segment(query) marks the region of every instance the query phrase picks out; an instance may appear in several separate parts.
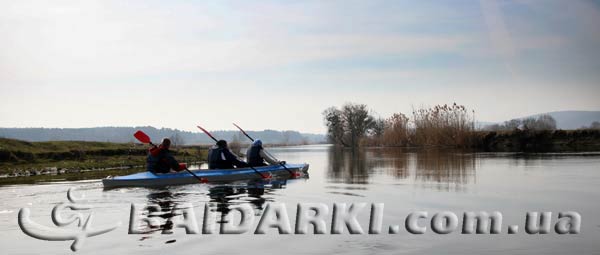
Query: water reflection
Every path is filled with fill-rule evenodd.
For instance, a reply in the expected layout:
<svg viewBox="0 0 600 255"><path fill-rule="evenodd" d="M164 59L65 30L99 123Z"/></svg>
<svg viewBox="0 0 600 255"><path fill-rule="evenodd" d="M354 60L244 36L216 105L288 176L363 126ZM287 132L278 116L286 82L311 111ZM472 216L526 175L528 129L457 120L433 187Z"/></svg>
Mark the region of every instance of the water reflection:
<svg viewBox="0 0 600 255"><path fill-rule="evenodd" d="M368 171L374 166L367 166L367 160L366 151L362 149L351 149L335 147L331 147L329 151L329 165L327 175L332 182L338 182L354 184L367 184L369 175Z"/></svg>
<svg viewBox="0 0 600 255"><path fill-rule="evenodd" d="M328 158L327 176L329 181L335 183L358 184L368 184L374 175L383 175L397 179L409 179L424 185L435 184L430 186L443 190L459 190L461 186L475 181L476 163L475 153L452 152L436 150L409 151L401 148L373 148L349 149L330 147Z"/></svg>
<svg viewBox="0 0 600 255"><path fill-rule="evenodd" d="M210 197L210 201L216 205L214 209L224 215L228 214L233 206L243 203L250 203L258 212L262 211L266 202L273 202L274 200L271 195L275 189L284 189L287 183L286 179L277 179L266 181L259 180L247 183L214 186L209 189L208 197Z"/></svg>
<svg viewBox="0 0 600 255"><path fill-rule="evenodd" d="M381 169L385 171L387 175L392 176L397 179L405 179L409 177L410 163L410 159L409 154L405 151L401 149L397 148L382 148L372 150L371 155L372 160L378 162L376 165L379 169Z"/></svg>
<svg viewBox="0 0 600 255"><path fill-rule="evenodd" d="M261 215L265 203L274 201L273 195L274 190L286 188L288 179L274 179L270 180L257 180L249 182L240 182L216 185L209 185L208 191L200 189L203 197L208 196L212 212L218 212L218 217L229 214L234 206L244 203L250 203L255 210L257 215ZM190 203L194 206L199 206L198 201L193 200L198 198L198 192L189 192L190 190L199 187L195 185L191 185L184 187L166 187L158 189L148 189L149 193L146 196L148 205L144 210L144 215L149 219L158 218L159 225L144 224L140 230L148 235L157 232L167 233L171 232L174 226L173 219L183 213L179 210L172 210L179 204ZM145 236L140 239L140 241L151 237Z"/></svg>
<svg viewBox="0 0 600 255"><path fill-rule="evenodd" d="M173 209L177 203L184 202L186 193L172 192L167 186L166 188L156 189L152 189L150 193L147 196L148 201L147 214L147 218L159 218L161 219L157 222L161 222L161 224L157 226L146 226L147 230L144 232L151 233L159 231L163 232L167 232L173 229L173 223L171 219L175 216L179 215L181 213L176 211L174 213Z"/></svg>
<svg viewBox="0 0 600 255"><path fill-rule="evenodd" d="M416 179L422 183L433 182L439 184L434 187L440 190L462 190L465 184L475 181L476 165L475 157L473 153L447 152L436 150L428 150L414 153L416 159L415 174Z"/></svg>

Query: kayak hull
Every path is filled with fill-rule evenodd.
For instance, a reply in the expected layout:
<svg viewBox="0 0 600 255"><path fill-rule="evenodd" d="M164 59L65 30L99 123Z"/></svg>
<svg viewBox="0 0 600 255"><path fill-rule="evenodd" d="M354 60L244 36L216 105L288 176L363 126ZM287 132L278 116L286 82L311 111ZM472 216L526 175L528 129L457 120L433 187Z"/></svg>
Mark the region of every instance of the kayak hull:
<svg viewBox="0 0 600 255"><path fill-rule="evenodd" d="M255 172L257 171L265 176L271 175L273 177L291 177L291 171L300 175L300 176L308 174L308 164L286 164L286 170L282 165L277 165L261 167L254 167L256 171L250 168L228 169L208 170L204 169L190 170L204 182L214 183L225 182L230 182L243 180L262 179L262 176ZM103 184L105 188L127 187L139 187L166 186L199 183L199 180L186 171L176 172L178 173L155 174L147 171L144 172L123 176L108 177L102 180Z"/></svg>

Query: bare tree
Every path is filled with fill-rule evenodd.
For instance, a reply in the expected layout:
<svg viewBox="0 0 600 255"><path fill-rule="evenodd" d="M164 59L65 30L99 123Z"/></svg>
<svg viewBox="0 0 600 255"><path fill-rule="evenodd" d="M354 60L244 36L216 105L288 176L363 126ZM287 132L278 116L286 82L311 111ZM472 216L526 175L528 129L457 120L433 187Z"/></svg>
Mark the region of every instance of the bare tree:
<svg viewBox="0 0 600 255"><path fill-rule="evenodd" d="M535 130L536 128L536 122L535 118L530 117L522 120L523 129L528 130Z"/></svg>
<svg viewBox="0 0 600 255"><path fill-rule="evenodd" d="M386 128L386 120L382 118L378 118L374 120L373 127L371 131L372 135L376 137L380 137L383 136L384 133Z"/></svg>
<svg viewBox="0 0 600 255"><path fill-rule="evenodd" d="M241 151L241 147L242 147L241 143L241 139L239 134L237 133L233 135L232 139L228 144L229 149L235 154L238 155Z"/></svg>
<svg viewBox="0 0 600 255"><path fill-rule="evenodd" d="M342 108L342 117L344 125L349 142L352 147L357 147L361 138L364 137L368 130L372 129L375 122L373 117L370 115L366 105L364 104L359 104L347 103Z"/></svg>
<svg viewBox="0 0 600 255"><path fill-rule="evenodd" d="M338 109L334 107L328 108L322 113L324 117L325 123L327 127L327 136L329 141L335 144L347 146L346 145L343 140L344 136L344 125L342 117L342 112Z"/></svg>
<svg viewBox="0 0 600 255"><path fill-rule="evenodd" d="M550 115L545 114L538 117L537 122L537 128L540 130L555 130L556 128L556 122L554 118Z"/></svg>
<svg viewBox="0 0 600 255"><path fill-rule="evenodd" d="M175 132L175 134L170 137L170 139L174 148L178 148L178 146L180 146L184 144L183 140L179 132Z"/></svg>
<svg viewBox="0 0 600 255"><path fill-rule="evenodd" d="M524 128L524 129L531 130L555 130L556 128L556 122L552 116L548 115L540 115L537 119L532 117L525 119L522 121Z"/></svg>
<svg viewBox="0 0 600 255"><path fill-rule="evenodd" d="M325 123L328 129L328 137L330 141L339 145L355 147L359 145L360 140L370 131L374 128L375 122L374 117L370 115L366 105L362 104L347 103L340 109L333 107L327 108L323 113Z"/></svg>
<svg viewBox="0 0 600 255"><path fill-rule="evenodd" d="M514 130L519 128L523 123L520 119L514 119L504 122L504 129L507 130Z"/></svg>
<svg viewBox="0 0 600 255"><path fill-rule="evenodd" d="M504 130L504 126L499 124L489 124L491 125L487 125L483 127L483 130L492 131L499 131Z"/></svg>

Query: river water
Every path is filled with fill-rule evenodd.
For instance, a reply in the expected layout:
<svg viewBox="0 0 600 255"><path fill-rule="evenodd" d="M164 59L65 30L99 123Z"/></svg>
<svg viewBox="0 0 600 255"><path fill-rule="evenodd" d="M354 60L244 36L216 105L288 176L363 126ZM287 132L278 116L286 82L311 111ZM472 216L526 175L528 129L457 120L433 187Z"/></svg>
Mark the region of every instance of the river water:
<svg viewBox="0 0 600 255"><path fill-rule="evenodd" d="M447 152L373 148L354 151L321 145L269 149L273 155L288 162L311 164L308 179L282 180L262 185L237 183L229 185L197 184L160 188L127 188L104 190L100 180L44 183L29 185L0 186L0 246L4 254L67 254L72 241L46 241L35 239L23 233L17 221L20 208L29 208L31 221L59 230L51 219L52 209L62 202L67 202L67 189L74 187L73 195L92 208L88 210L76 211L86 215L93 214L92 227L98 229L121 222L120 227L108 233L87 238L77 253L88 254L319 254L432 254L600 254L600 154L535 154ZM271 229L264 235L253 234L253 229L243 234L186 234L185 229L173 225L173 219L182 216L171 209L177 205L191 205L198 223L202 223L204 204L211 201L212 211L237 215L232 209L241 204L251 205L258 220L267 205L275 203L285 203L293 229L297 203L324 203L331 211L334 203L384 203L383 228L381 234L367 234L370 206L362 211L357 219L365 230L365 234L333 234L313 235L311 226L308 235L278 234L276 229ZM503 215L502 230L500 234L462 234L460 230L463 212L499 211ZM158 209L151 214L161 222L158 228L139 227L143 234L129 234L131 203L156 205ZM552 228L549 234L527 234L524 229L526 212L552 212ZM429 226L432 215L449 210L457 215L461 223L451 234L435 234ZM574 211L581 215L581 229L579 234L558 235L554 230L554 223L558 221L558 212ZM419 220L419 225L427 227L426 233L418 235L408 233L404 227L405 216L418 211L428 211L428 218ZM518 234L508 234L508 225L519 225ZM400 230L398 234L388 234L388 226L398 225ZM60 229L78 230L76 223ZM62 215L67 218L72 211L65 210ZM172 230L173 234L163 234L164 229Z"/></svg>

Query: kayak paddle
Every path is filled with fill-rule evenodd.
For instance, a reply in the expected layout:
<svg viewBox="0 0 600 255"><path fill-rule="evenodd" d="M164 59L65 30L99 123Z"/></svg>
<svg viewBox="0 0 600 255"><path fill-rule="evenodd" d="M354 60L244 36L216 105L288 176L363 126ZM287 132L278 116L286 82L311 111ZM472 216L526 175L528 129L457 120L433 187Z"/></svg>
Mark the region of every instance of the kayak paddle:
<svg viewBox="0 0 600 255"><path fill-rule="evenodd" d="M145 144L149 144L153 146L156 146L151 141L150 137L142 131L140 130L138 130L138 131L134 133L134 137L139 141ZM205 183L206 181L200 178L191 171L186 167L185 170L197 179L202 183Z"/></svg>
<svg viewBox="0 0 600 255"><path fill-rule="evenodd" d="M197 126L198 128L202 130L202 131L216 142L218 142L219 141L206 130L200 126L198 124ZM249 165L248 166L264 179L269 179L270 177L271 176L266 176L259 172L253 167Z"/></svg>
<svg viewBox="0 0 600 255"><path fill-rule="evenodd" d="M254 142L254 139L248 134L240 127L236 124L235 123L231 123L235 126L248 138L253 142ZM279 164L285 168L283 169L285 169L289 172L292 177L297 177L300 176L296 173L292 171L285 166L285 164L281 163ZM265 152L269 154L269 155L277 160L274 156L265 150Z"/></svg>

